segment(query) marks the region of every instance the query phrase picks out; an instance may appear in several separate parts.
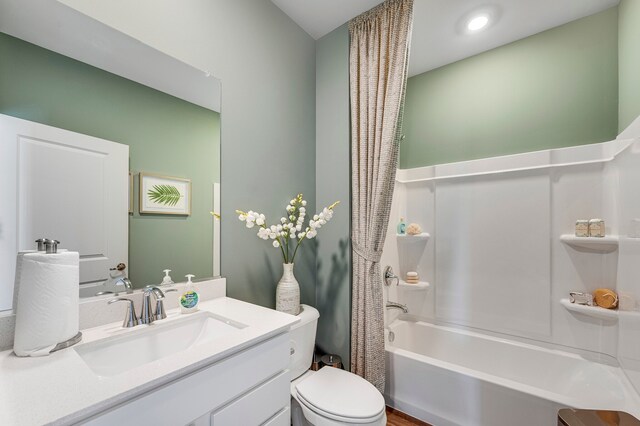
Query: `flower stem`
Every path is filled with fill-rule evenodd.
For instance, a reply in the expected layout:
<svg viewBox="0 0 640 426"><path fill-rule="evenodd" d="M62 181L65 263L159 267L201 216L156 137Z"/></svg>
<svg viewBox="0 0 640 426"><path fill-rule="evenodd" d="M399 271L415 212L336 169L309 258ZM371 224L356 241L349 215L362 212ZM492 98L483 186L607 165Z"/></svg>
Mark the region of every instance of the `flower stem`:
<svg viewBox="0 0 640 426"><path fill-rule="evenodd" d="M297 241L297 244L292 258L291 261L293 263L299 246L300 246L306 235L306 232L304 236Z"/></svg>
<svg viewBox="0 0 640 426"><path fill-rule="evenodd" d="M285 258L285 264L286 262L287 255L286 257L285 253L282 243L280 239L280 237L276 237L276 240L280 243L280 247L283 255L284 260Z"/></svg>
<svg viewBox="0 0 640 426"><path fill-rule="evenodd" d="M285 263L288 263L289 251L289 239L285 237L282 238L285 239L286 239L286 248L285 250L286 254L284 258Z"/></svg>

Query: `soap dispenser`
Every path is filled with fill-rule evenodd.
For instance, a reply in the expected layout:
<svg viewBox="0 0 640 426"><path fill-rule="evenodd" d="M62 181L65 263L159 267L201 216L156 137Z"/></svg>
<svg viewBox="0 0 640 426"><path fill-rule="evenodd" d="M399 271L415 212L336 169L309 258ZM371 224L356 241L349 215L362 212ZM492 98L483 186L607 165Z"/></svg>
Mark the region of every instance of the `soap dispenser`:
<svg viewBox="0 0 640 426"><path fill-rule="evenodd" d="M168 273L172 271L170 269L166 269L162 271L166 274L165 275L163 278L161 285L164 286L168 286L174 284L170 275Z"/></svg>
<svg viewBox="0 0 640 426"><path fill-rule="evenodd" d="M195 275L189 274L185 276L188 280L185 288L183 292L180 297L180 301L181 313L186 314L195 312L198 310L199 296L192 281L193 276Z"/></svg>

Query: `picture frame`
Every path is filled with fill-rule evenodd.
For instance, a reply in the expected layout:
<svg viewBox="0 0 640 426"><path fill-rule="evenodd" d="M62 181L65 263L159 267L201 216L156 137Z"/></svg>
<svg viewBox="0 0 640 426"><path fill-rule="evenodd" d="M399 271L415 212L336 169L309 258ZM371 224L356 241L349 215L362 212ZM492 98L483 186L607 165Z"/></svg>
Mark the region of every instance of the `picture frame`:
<svg viewBox="0 0 640 426"><path fill-rule="evenodd" d="M129 194L128 209L128 213L130 214L134 213L134 178L132 172L129 172Z"/></svg>
<svg viewBox="0 0 640 426"><path fill-rule="evenodd" d="M175 215L186 216L190 216L191 212L191 180L189 179L144 172L139 172L139 214L146 214Z"/></svg>

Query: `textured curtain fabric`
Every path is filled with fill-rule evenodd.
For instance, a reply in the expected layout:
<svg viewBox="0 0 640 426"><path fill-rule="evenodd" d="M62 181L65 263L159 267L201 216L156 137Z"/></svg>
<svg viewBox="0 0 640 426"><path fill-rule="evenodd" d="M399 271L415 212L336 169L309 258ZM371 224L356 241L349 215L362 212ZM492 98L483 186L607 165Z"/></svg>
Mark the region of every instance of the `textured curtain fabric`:
<svg viewBox="0 0 640 426"><path fill-rule="evenodd" d="M351 371L363 377L383 392L385 379L384 318L383 293L380 260L390 213L397 164L406 86L409 50L413 13L413 0L389 0L350 21L350 77L352 144L352 247L353 251Z"/></svg>

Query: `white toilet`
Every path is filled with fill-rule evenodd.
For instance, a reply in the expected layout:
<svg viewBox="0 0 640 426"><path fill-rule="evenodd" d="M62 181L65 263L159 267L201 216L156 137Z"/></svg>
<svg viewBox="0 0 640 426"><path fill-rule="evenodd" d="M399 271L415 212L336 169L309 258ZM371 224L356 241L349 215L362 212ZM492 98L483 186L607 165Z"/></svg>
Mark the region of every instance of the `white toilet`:
<svg viewBox="0 0 640 426"><path fill-rule="evenodd" d="M290 368L292 376L291 385L291 395L292 425L297 426L305 425L324 426L345 425L386 426L385 401L380 392L371 384L357 375L337 368L325 367L316 372L308 370L312 363L319 312L311 306L301 305L300 322L291 328L291 355Z"/></svg>

